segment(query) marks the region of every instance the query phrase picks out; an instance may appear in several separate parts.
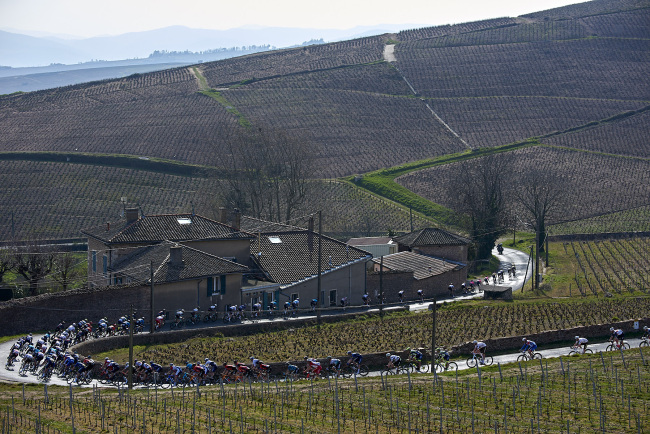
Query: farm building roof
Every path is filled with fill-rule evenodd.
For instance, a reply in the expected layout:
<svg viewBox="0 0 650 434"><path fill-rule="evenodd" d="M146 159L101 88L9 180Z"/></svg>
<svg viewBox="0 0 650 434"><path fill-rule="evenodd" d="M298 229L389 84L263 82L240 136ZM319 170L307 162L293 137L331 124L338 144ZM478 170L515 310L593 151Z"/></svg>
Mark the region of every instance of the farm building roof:
<svg viewBox="0 0 650 434"><path fill-rule="evenodd" d="M317 234L306 230L298 231L265 233L251 243L251 247L255 260L274 282L287 285L316 277L318 273L318 248L319 238ZM370 255L366 252L326 236L322 236L321 273L326 273L363 260L369 259Z"/></svg>
<svg viewBox="0 0 650 434"><path fill-rule="evenodd" d="M122 274L138 281L145 282L150 282L150 267L153 262L154 270L154 283L165 283L233 273L243 273L248 271L248 267L224 259L183 245L168 241L162 243L137 249L132 253L119 259L108 271ZM174 247L180 248L182 261L175 265L171 260L170 249Z"/></svg>
<svg viewBox="0 0 650 434"><path fill-rule="evenodd" d="M410 247L433 245L466 245L471 243L471 240L459 235L437 228L425 228L394 238L397 243Z"/></svg>
<svg viewBox="0 0 650 434"><path fill-rule="evenodd" d="M406 251L389 255L383 256L383 266L391 270L408 271L413 271L413 275L416 280L424 279L445 273L449 271L462 269L465 264L421 254ZM380 258L376 258L372 261L377 264L381 263Z"/></svg>
<svg viewBox="0 0 650 434"><path fill-rule="evenodd" d="M176 241L198 240L251 239L251 235L219 222L195 214L170 214L166 215L152 215L142 216L131 222L124 220L81 231L85 234L102 241L107 244L138 243L157 243L165 240Z"/></svg>

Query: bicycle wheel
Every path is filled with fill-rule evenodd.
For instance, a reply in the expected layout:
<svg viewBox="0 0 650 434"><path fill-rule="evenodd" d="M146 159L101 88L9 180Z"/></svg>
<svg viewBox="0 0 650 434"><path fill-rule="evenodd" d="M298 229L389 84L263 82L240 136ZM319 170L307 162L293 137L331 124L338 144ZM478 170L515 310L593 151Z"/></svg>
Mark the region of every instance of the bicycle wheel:
<svg viewBox="0 0 650 434"><path fill-rule="evenodd" d="M428 373L430 371L431 367L429 364L423 363L420 368L420 371L418 372L424 373Z"/></svg>
<svg viewBox="0 0 650 434"><path fill-rule="evenodd" d="M613 351L615 350L615 346L613 344L609 344L606 348L606 351Z"/></svg>
<svg viewBox="0 0 650 434"><path fill-rule="evenodd" d="M533 358L534 359L541 360L543 357L541 353L536 353L538 352L534 353Z"/></svg>
<svg viewBox="0 0 650 434"><path fill-rule="evenodd" d="M622 345L622 349L626 350L629 349L630 349L630 347L629 343L625 342Z"/></svg>
<svg viewBox="0 0 650 434"><path fill-rule="evenodd" d="M491 356L485 356L484 360L484 364L485 366L489 366L493 364L493 357Z"/></svg>
<svg viewBox="0 0 650 434"><path fill-rule="evenodd" d="M473 357L469 357L466 361L467 366L470 368L472 368L476 366L477 362L477 358Z"/></svg>
<svg viewBox="0 0 650 434"><path fill-rule="evenodd" d="M390 375L394 375L395 373L393 369L387 369L385 368L381 370L380 373L381 376Z"/></svg>
<svg viewBox="0 0 650 434"><path fill-rule="evenodd" d="M639 344L639 348L648 347L650 345L646 339L645 341L641 341Z"/></svg>
<svg viewBox="0 0 650 434"><path fill-rule="evenodd" d="M584 353L587 354L593 354L593 351L590 349L586 349Z"/></svg>
<svg viewBox="0 0 650 434"><path fill-rule="evenodd" d="M580 353L579 351L575 350L571 350L568 354L569 357L576 355L579 355Z"/></svg>
<svg viewBox="0 0 650 434"><path fill-rule="evenodd" d="M517 359L518 362L526 361L528 360L528 356L524 354L522 354L518 356Z"/></svg>

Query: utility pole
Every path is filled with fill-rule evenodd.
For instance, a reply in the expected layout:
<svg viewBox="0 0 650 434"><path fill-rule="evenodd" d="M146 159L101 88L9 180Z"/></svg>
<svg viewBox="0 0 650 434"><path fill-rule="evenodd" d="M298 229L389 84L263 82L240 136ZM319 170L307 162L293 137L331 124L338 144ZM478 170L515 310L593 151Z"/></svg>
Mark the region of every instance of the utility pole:
<svg viewBox="0 0 650 434"><path fill-rule="evenodd" d="M545 247L546 251L545 252L546 259L545 266L547 266L548 268L549 262L549 245L548 247L549 241L548 231L547 229L545 236Z"/></svg>
<svg viewBox="0 0 650 434"><path fill-rule="evenodd" d="M153 261L151 261L150 268L150 308L151 312L150 319L150 333L154 333L155 329L155 323L154 300L154 280Z"/></svg>
<svg viewBox="0 0 650 434"><path fill-rule="evenodd" d="M317 289L317 300L320 300L320 306L317 305L317 326L320 331L321 323L321 307L324 302L322 295L321 283L322 267L321 263L322 259L322 212L320 209L318 212L319 221L318 240L318 266Z"/></svg>
<svg viewBox="0 0 650 434"><path fill-rule="evenodd" d="M533 251L533 247L531 244L530 249L530 253L527 262L526 270L524 276L524 281L522 285L522 294L525 288L525 279L527 275L527 274Z"/></svg>
<svg viewBox="0 0 650 434"><path fill-rule="evenodd" d="M433 362L435 357L436 343L436 318L437 312L436 314L437 308L436 298L434 295L433 299L432 310L432 339L431 343L432 347L431 357L432 363L432 368L435 369L435 366L433 366Z"/></svg>
<svg viewBox="0 0 650 434"><path fill-rule="evenodd" d="M383 292L383 254L380 259L380 281L379 279L380 288L379 305L380 317L383 317L383 297L384 299Z"/></svg>
<svg viewBox="0 0 650 434"><path fill-rule="evenodd" d="M130 307L129 330L129 359L128 382L128 389L132 389L133 385L133 337L133 326L134 316L133 307L132 303Z"/></svg>

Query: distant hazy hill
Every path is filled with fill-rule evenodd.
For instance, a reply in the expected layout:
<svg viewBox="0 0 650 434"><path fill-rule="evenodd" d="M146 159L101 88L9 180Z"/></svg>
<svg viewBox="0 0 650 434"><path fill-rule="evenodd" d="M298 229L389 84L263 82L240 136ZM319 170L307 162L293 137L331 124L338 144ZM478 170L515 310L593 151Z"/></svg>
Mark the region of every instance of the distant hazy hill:
<svg viewBox="0 0 650 434"><path fill-rule="evenodd" d="M120 207L119 197L173 211L193 201L202 185L214 185L215 180L177 167L188 165L217 166L245 128L275 128L308 139L317 159L313 178L336 178L453 154L473 156L496 147L534 140L535 146L507 148L503 156L517 166L516 174L538 167L565 181L573 203L566 214L575 220L650 205L650 25L650 0L599 0L524 16L418 29L331 43L257 53L225 60L18 95L0 97L0 159L6 158L5 167L36 158L39 164L22 164L22 171L0 170L0 215L25 219L16 236L60 237L77 235L81 222L105 223L107 209ZM459 176L453 165L443 169L412 174L403 185L420 195L453 208L454 197L445 199L436 188L438 176ZM357 230L359 224L332 214L345 231ZM394 45L395 62L384 60L385 45ZM155 157L174 161L176 166L153 166ZM63 166L84 166L85 179ZM8 225L0 226L0 238L11 238ZM377 217L382 208L370 208L363 217ZM224 187L209 187L207 194L211 199ZM313 203L308 209L323 209L322 201ZM153 169L162 176L156 182L150 174ZM130 155L131 159L115 158L115 154ZM115 182L102 184L103 177ZM86 182L96 174L96 182Z"/></svg>
<svg viewBox="0 0 650 434"><path fill-rule="evenodd" d="M147 57L156 50L197 52L222 48L238 47L255 45L260 46L268 45L280 48L299 45L306 41L317 39L332 41L386 33L395 30L387 27L374 28L370 27L360 27L344 30L286 28L239 28L227 30L216 30L194 29L181 26L173 26L149 31L128 33L120 35L82 39L38 38L0 30L0 66L22 67L43 66L53 63L64 64L72 64L94 60L111 61Z"/></svg>

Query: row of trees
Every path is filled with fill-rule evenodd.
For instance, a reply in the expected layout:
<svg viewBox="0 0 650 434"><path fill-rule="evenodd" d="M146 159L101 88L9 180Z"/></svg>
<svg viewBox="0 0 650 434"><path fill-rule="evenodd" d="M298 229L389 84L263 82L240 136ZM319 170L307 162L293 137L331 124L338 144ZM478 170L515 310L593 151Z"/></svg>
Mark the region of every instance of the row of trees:
<svg viewBox="0 0 650 434"><path fill-rule="evenodd" d="M525 212L521 222L536 233L536 259L543 250L547 223L551 220L557 218L564 208L567 196L565 187L561 181L540 169L533 169L517 179L518 184L513 190L512 197L506 197L504 190L504 178L508 170L508 160L499 155L492 155L478 160L471 160L461 163L457 182L453 184L454 192L458 198L463 213L467 215L469 232L476 244L476 259L489 259L498 238L505 233L508 227L517 227L517 222L511 222L511 209L516 205Z"/></svg>
<svg viewBox="0 0 650 434"><path fill-rule="evenodd" d="M10 247L0 249L0 287L7 286L3 279L10 274L18 275L23 280L25 289L22 294L31 296L38 295L40 288L45 282L50 289L57 288L61 290L65 290L78 286L82 286L85 282L85 268L80 263L79 256L71 252L54 252L42 247L33 245L24 247Z"/></svg>

